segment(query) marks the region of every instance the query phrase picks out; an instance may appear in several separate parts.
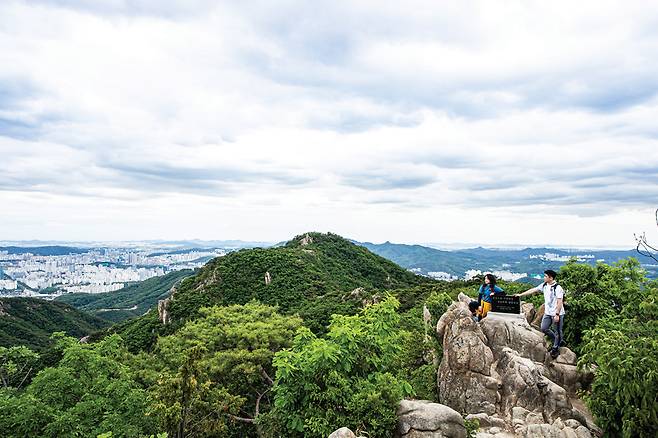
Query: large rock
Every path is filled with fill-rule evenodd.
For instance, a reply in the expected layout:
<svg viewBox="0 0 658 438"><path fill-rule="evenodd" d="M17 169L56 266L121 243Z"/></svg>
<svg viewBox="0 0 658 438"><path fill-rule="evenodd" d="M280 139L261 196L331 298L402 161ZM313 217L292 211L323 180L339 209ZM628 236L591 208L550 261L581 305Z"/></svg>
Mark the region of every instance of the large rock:
<svg viewBox="0 0 658 438"><path fill-rule="evenodd" d="M398 425L396 434L396 438L466 438L466 430L462 416L456 411L447 406L440 404L422 400L402 400L399 405L397 412L398 420Z"/></svg>
<svg viewBox="0 0 658 438"><path fill-rule="evenodd" d="M479 323L473 320L467 307L468 297L460 297L458 302L453 303L437 323L437 334L442 341L444 353L438 372L439 401L457 411L484 419L495 418L505 420L504 426L488 421L481 425L482 430L493 427L513 431L519 436L551 436L572 435L570 431L563 433L559 425L564 426L564 421L572 419L589 426L584 414L573 406L571 399L576 397L576 391L587 386L591 380L591 374L577 369L575 354L566 348L560 348L561 354L556 360L549 356L543 334L528 323L534 312L524 304L524 315L504 315L491 313ZM491 433L490 429L483 432Z"/></svg>
<svg viewBox="0 0 658 438"><path fill-rule="evenodd" d="M356 436L350 429L346 427L343 427L339 429L330 434L328 438L356 438Z"/></svg>
<svg viewBox="0 0 658 438"><path fill-rule="evenodd" d="M490 415L496 412L496 405L500 402L498 393L500 382L496 375L492 375L492 366L494 362L494 357L491 350L487 345L487 339L477 323L472 318L467 306L463 302L451 304L448 312L444 313L437 324L437 331L446 346L450 344L450 348L444 348L443 356L439 370L439 392L441 396L441 402L461 412L470 413L478 413L483 412Z"/></svg>

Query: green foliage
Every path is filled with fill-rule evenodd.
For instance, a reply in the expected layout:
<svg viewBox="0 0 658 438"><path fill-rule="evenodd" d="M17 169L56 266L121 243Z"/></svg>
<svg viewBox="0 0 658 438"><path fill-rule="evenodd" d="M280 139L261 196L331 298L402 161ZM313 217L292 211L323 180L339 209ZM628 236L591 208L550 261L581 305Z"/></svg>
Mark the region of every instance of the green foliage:
<svg viewBox="0 0 658 438"><path fill-rule="evenodd" d="M411 393L412 389L408 382L394 376L395 368L400 358L402 336L398 328L400 320L396 310L399 304L395 298L389 297L384 301L366 308L357 316L334 315L325 339L318 338L308 329L300 329L290 350L284 350L277 353L273 362L276 368L275 405L272 416L281 429L280 434L287 436L326 436L339 427L346 426L370 436L390 436L395 424L395 412L397 404L402 397Z"/></svg>
<svg viewBox="0 0 658 438"><path fill-rule="evenodd" d="M117 291L110 293L96 294L78 293L61 295L55 300L67 303L79 309L94 313L100 317L114 321L118 321L142 315L161 300L169 296L172 288L183 279L193 274L192 270L187 269L173 272L165 275L148 279L144 281L129 285Z"/></svg>
<svg viewBox="0 0 658 438"><path fill-rule="evenodd" d="M241 401L239 397L232 396L223 388L215 384L208 376L201 362L202 358L207 351L203 346L197 345L182 352L181 365L175 373L163 373L154 387L153 391L156 402L153 406L153 411L160 419L161 424L172 438L183 438L188 436L201 435L207 436L211 435L226 436L227 428L224 418L227 411L233 412L237 410Z"/></svg>
<svg viewBox="0 0 658 438"><path fill-rule="evenodd" d="M299 314L304 320L304 324L318 334L324 333L332 313L352 315L362 306L362 300L369 298L378 291L408 287L436 282L413 274L389 261L370 252L365 248L333 234L307 233L312 243L302 244L303 236L298 236L283 246L264 249L259 248L237 251L211 261L195 275L182 281L168 309L173 323L169 326L145 324L138 320L120 326L117 330L123 337L127 331L142 330L148 332L137 336L148 343L142 344L145 349L151 348L156 336L171 333L188 321L200 317L199 308L220 305L244 304L254 299L268 305L277 306L283 314ZM365 292L358 298L352 297L349 292L361 287ZM265 273L270 273L271 283L265 284Z"/></svg>
<svg viewBox="0 0 658 438"><path fill-rule="evenodd" d="M438 320L447 310L449 306L453 303L453 299L445 292L434 292L425 300L425 305L428 309L431 315L430 327L436 327Z"/></svg>
<svg viewBox="0 0 658 438"><path fill-rule="evenodd" d="M0 313L4 313L0 319L0 346L8 347L22 345L34 350L42 350L51 344L50 337L54 332L63 331L69 335L80 338L108 325L109 322L80 311L66 304L42 300L34 298L0 298Z"/></svg>
<svg viewBox="0 0 658 438"><path fill-rule="evenodd" d="M480 427L480 424L478 419L474 418L469 420L465 419L464 422L464 426L465 424L467 434L467 438L475 438L478 431Z"/></svg>
<svg viewBox="0 0 658 438"><path fill-rule="evenodd" d="M269 376L273 376L272 362L275 352L292 345L294 334L301 325L301 320L296 317L286 317L276 313L276 308L252 302L243 306L238 305L200 309L201 317L188 323L175 334L160 339L155 352L157 363L162 367L155 387L155 397L158 401L155 410L172 437L185 436L193 431L204 436L214 434L226 437L254 435L259 414L268 411L270 406L269 391L273 382ZM235 422L231 427L227 429L227 424Z"/></svg>
<svg viewBox="0 0 658 438"><path fill-rule="evenodd" d="M599 320L595 328L586 333L582 350L583 354L579 362L580 366L594 366L595 379L590 392L586 397L588 405L608 436L629 438L634 437L658 437L658 288L655 283L645 290L645 299L634 305L632 311L627 309L622 315L611 314Z"/></svg>
<svg viewBox="0 0 658 438"><path fill-rule="evenodd" d="M431 314L431 318L429 322L424 321L423 308L421 304L402 314L400 323L402 340L401 362L398 367L397 375L408 380L413 390L413 397L421 399L438 401L438 386L436 380L437 369L442 356L442 342L437 338L435 329L437 321L453 301L447 293L434 288L426 299L425 304Z"/></svg>
<svg viewBox="0 0 658 438"><path fill-rule="evenodd" d="M154 432L154 421L146 415L149 399L148 393L135 382L133 373L125 363L129 360L129 355L118 336L111 336L94 345L79 344L76 339L59 336L57 342L63 347L63 357L57 367L46 368L39 373L23 393L0 391L0 428L5 436L17 437L34 436L52 437L95 436L110 431L117 436L137 436L141 434Z"/></svg>
<svg viewBox="0 0 658 438"><path fill-rule="evenodd" d="M125 341L127 347L131 352L136 353L140 351L148 351L152 349L155 344L159 334L164 335L173 332L173 329L163 325L158 318L158 311L152 310L142 317L131 320L124 321L111 327L104 333L99 336L101 336L112 333L120 334Z"/></svg>
<svg viewBox="0 0 658 438"><path fill-rule="evenodd" d="M612 266L600 263L595 266L579 264L572 260L561 269L558 276L558 281L567 292L565 298L567 309L565 328L565 339L569 348L579 354L583 341L585 331L595 327L598 321L605 318L620 314L625 306L643 302L643 291L646 280L639 264L636 259L628 259L617 263Z"/></svg>
<svg viewBox="0 0 658 438"><path fill-rule="evenodd" d="M8 348L4 347L0 347L0 380L3 388L15 388L20 389L29 377L40 356L28 348L22 346Z"/></svg>

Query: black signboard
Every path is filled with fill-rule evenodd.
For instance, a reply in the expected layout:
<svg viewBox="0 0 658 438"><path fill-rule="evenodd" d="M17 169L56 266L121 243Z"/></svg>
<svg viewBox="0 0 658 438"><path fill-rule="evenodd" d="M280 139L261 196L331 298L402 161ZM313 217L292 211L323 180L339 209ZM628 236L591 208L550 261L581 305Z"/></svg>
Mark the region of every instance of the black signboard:
<svg viewBox="0 0 658 438"><path fill-rule="evenodd" d="M516 296L504 296L492 295L492 307L491 311L496 312L514 314L520 314L520 298Z"/></svg>

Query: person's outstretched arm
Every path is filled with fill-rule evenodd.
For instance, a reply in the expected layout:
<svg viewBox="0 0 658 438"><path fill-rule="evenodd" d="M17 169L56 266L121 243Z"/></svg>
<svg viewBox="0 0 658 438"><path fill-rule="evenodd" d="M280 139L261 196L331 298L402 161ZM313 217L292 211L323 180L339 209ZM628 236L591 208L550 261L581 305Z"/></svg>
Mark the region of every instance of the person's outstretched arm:
<svg viewBox="0 0 658 438"><path fill-rule="evenodd" d="M537 293L541 290L537 287L533 287L522 293L518 294L516 294L516 296L520 297L529 296Z"/></svg>

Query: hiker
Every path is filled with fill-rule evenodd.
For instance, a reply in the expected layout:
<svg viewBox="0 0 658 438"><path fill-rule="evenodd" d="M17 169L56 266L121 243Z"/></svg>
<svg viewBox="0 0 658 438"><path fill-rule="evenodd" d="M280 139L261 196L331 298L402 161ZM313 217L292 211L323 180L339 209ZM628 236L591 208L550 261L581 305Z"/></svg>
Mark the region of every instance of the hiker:
<svg viewBox="0 0 658 438"><path fill-rule="evenodd" d="M480 287L478 293L478 299L480 306L478 313L480 320L485 317L491 309L492 305L492 296L498 294L504 294L504 290L497 286L496 285L496 277L492 274L486 274L484 278L484 283Z"/></svg>
<svg viewBox="0 0 658 438"><path fill-rule="evenodd" d="M551 339L552 343L550 350L550 354L552 358L556 358L559 354L559 348L563 341L563 331L565 311L564 306L564 289L556 282L557 274L555 271L549 269L544 272L544 282L537 286L517 295L521 297L532 295L541 292L544 294L544 314L541 323L541 331ZM554 323L556 327L554 332L552 329Z"/></svg>
<svg viewBox="0 0 658 438"><path fill-rule="evenodd" d="M478 314L478 310L480 305L478 301L471 300L468 305L470 313L472 318L475 322L479 322Z"/></svg>

